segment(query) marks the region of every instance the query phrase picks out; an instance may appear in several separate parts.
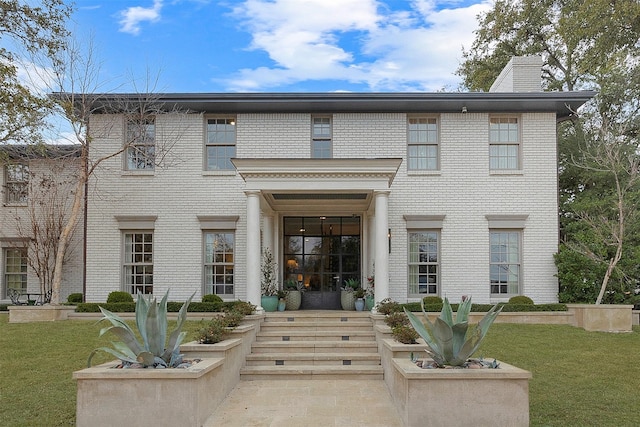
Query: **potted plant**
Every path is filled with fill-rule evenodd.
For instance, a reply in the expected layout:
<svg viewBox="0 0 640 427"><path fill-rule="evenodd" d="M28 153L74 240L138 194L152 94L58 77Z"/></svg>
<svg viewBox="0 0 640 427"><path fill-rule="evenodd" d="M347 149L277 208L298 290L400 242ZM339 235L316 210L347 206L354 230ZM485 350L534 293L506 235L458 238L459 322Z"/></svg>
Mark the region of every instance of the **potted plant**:
<svg viewBox="0 0 640 427"><path fill-rule="evenodd" d="M375 277L376 276L372 275L367 278L368 285L365 291L365 304L367 311L371 311L375 305Z"/></svg>
<svg viewBox="0 0 640 427"><path fill-rule="evenodd" d="M272 252L268 249L266 249L263 256L263 260L261 268L261 304L264 310L268 312L273 312L277 310L278 305L276 267Z"/></svg>
<svg viewBox="0 0 640 427"><path fill-rule="evenodd" d="M284 311L286 307L286 298L288 294L288 291L284 290L278 290L277 293L278 301L278 305L277 307L278 311Z"/></svg>
<svg viewBox="0 0 640 427"><path fill-rule="evenodd" d="M359 288L360 284L358 280L354 278L350 278L344 281L344 285L341 290L341 306L343 310L355 310L355 301L354 290Z"/></svg>
<svg viewBox="0 0 640 427"><path fill-rule="evenodd" d="M353 295L355 299L354 303L356 311L363 311L365 306L365 291L363 288L359 287L353 291Z"/></svg>
<svg viewBox="0 0 640 427"><path fill-rule="evenodd" d="M298 282L293 279L294 278L290 278L285 282L284 287L287 292L286 301L286 310L299 310L302 300L302 293L305 289L302 282Z"/></svg>

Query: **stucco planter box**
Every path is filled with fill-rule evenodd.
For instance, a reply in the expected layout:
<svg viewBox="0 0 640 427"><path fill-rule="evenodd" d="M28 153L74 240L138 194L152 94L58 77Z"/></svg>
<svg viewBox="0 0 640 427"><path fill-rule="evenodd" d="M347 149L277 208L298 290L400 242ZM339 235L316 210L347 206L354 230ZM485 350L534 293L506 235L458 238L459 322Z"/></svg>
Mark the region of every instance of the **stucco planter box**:
<svg viewBox="0 0 640 427"><path fill-rule="evenodd" d="M532 373L500 361L500 369L422 369L407 358L394 358L390 391L398 411L407 427L430 426L508 426L512 427L529 425L529 389L528 384Z"/></svg>
<svg viewBox="0 0 640 427"><path fill-rule="evenodd" d="M223 358L204 359L187 369L113 369L119 362L115 361L74 372L73 377L77 382L77 398L76 425L82 427L145 425L202 426L226 396L221 386Z"/></svg>
<svg viewBox="0 0 640 427"><path fill-rule="evenodd" d="M633 305L585 304L567 304L568 311L573 313L573 326L580 327L588 331L615 332L631 332L633 321Z"/></svg>
<svg viewBox="0 0 640 427"><path fill-rule="evenodd" d="M76 306L46 305L41 306L9 306L9 323L25 323L34 322L53 321L68 320L69 314L75 312Z"/></svg>

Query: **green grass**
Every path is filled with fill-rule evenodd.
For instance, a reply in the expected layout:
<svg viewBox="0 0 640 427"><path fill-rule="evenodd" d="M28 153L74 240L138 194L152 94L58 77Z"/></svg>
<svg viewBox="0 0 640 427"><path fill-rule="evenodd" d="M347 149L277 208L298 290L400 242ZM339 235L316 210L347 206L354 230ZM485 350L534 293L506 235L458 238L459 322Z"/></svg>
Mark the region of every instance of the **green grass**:
<svg viewBox="0 0 640 427"><path fill-rule="evenodd" d="M477 356L494 357L532 372L533 377L530 383L530 417L532 426L625 426L638 425L640 416L638 406L640 367L640 328L634 327L634 333L616 334L590 332L564 325L533 325L493 324ZM8 315L2 314L0 320L0 424L4 426L50 426L75 425L76 386L71 377L73 371L85 368L88 354L96 347L109 345L111 337L97 337L101 326L92 321L73 321L18 324L8 324ZM199 321L187 321L185 328L191 338L200 325ZM97 354L93 364L112 359L109 355Z"/></svg>

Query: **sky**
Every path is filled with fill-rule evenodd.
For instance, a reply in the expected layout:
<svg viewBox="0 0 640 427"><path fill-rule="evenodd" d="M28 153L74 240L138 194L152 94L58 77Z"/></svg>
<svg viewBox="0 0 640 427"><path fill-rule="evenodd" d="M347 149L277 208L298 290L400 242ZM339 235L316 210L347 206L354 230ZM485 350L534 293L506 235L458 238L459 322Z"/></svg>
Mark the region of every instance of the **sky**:
<svg viewBox="0 0 640 427"><path fill-rule="evenodd" d="M69 27L80 40L92 40L101 65L101 79L106 82L119 82L119 92L140 91L140 85L157 79L153 92L374 92L457 91L461 80L455 73L462 59L462 50L471 46L478 23L476 15L489 10L492 0L222 0L75 0L76 10Z"/></svg>

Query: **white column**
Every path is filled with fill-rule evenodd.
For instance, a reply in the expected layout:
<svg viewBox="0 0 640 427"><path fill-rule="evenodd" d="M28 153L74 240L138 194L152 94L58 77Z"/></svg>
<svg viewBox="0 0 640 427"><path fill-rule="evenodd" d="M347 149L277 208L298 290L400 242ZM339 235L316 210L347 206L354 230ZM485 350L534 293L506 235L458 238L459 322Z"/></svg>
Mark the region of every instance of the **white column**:
<svg viewBox="0 0 640 427"><path fill-rule="evenodd" d="M390 191L376 191L375 194L375 287L375 301L379 302L386 298L389 298L389 258L388 235L388 199Z"/></svg>
<svg viewBox="0 0 640 427"><path fill-rule="evenodd" d="M374 213L369 213L367 219L368 219L367 234L367 248L368 252L367 263L367 277L375 273L375 234L375 217Z"/></svg>
<svg viewBox="0 0 640 427"><path fill-rule="evenodd" d="M251 303L257 306L259 311L262 311L261 302L260 274L261 256L260 231L260 191L245 191L247 198L247 219L246 258L247 300Z"/></svg>
<svg viewBox="0 0 640 427"><path fill-rule="evenodd" d="M271 251L274 255L274 259L277 259L277 254L275 253L273 244L274 238L274 219L273 215L267 215L263 214L263 218L262 222L263 226L262 233L263 244L263 248Z"/></svg>

